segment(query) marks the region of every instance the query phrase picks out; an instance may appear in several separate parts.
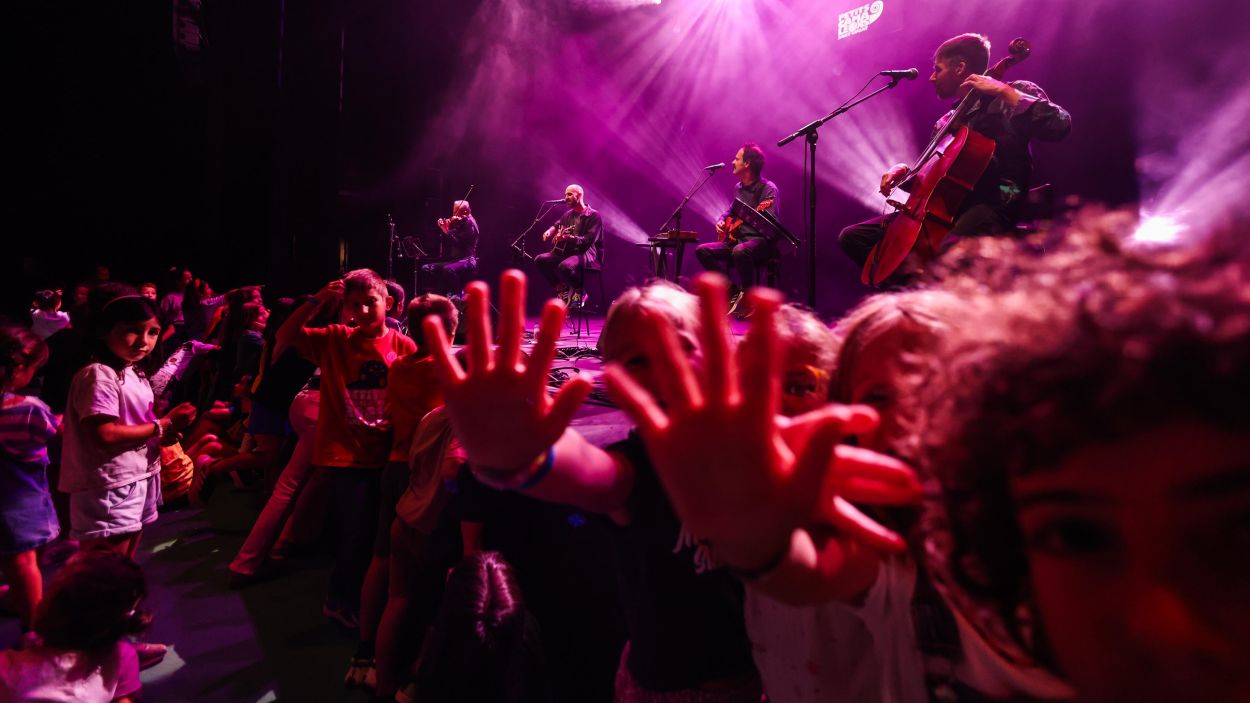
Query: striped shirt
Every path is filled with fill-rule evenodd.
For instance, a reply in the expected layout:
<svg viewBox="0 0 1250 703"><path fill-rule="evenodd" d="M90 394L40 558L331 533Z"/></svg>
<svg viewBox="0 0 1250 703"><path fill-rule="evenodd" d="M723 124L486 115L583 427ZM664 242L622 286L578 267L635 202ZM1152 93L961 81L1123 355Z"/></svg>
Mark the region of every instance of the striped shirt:
<svg viewBox="0 0 1250 703"><path fill-rule="evenodd" d="M35 397L18 395L5 392L0 407L0 452L10 461L31 464L46 465L48 461L46 448L48 443L57 433L59 421L46 404Z"/></svg>

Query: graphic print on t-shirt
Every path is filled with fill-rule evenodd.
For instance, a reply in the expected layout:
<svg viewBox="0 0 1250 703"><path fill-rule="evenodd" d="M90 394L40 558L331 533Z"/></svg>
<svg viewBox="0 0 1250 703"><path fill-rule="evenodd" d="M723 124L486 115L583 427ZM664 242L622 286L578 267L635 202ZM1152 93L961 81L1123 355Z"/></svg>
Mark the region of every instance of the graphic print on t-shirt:
<svg viewBox="0 0 1250 703"><path fill-rule="evenodd" d="M357 380L348 383L345 392L345 401L346 419L349 426L385 429L390 425L385 415L385 406L388 371L387 364L380 361L372 360L361 363Z"/></svg>

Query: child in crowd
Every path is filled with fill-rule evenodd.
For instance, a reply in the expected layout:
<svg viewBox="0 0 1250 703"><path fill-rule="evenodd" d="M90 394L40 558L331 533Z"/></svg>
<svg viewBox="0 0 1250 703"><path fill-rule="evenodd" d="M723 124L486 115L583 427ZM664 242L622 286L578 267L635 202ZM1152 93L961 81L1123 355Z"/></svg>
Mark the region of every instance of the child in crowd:
<svg viewBox="0 0 1250 703"><path fill-rule="evenodd" d="M581 376L566 382L553 399L547 397L547 377L564 314L564 304L550 300L544 311L536 345L527 363L520 361L525 281L522 273L510 270L502 276L500 349L492 353L487 286L477 281L467 288L468 374L452 356L442 326L427 318L424 327L439 365L448 414L476 476L488 485L610 516L616 527L612 533L619 592L630 640L622 653L615 683L616 701L694 701L758 703L761 692L743 622L742 587L733 576L710 560L707 551L673 513L637 435L601 450L567 425L591 387ZM672 353L701 359L697 333L700 326L694 298L672 284L658 283L626 292L611 306L600 341L606 359L626 367L660 403L669 399L673 389L652 373L653 358L644 347L645 327L649 319L660 315L679 328L685 345Z"/></svg>
<svg viewBox="0 0 1250 703"><path fill-rule="evenodd" d="M282 465L283 447L291 431L284 408L278 409L273 401L257 403L253 393L260 383L251 380L251 373L269 374L267 367L271 355L272 341L277 329L294 310L295 304L289 297L278 300L276 314L271 317L262 302L245 303L242 308L245 329L238 342L234 374L243 374L236 383L235 394L239 396L238 404L246 409L246 428L237 453L231 453L210 463L205 469L213 474L232 473L243 471L260 471L266 477L275 476ZM288 381L296 386L277 403L289 405L298 387L307 381L313 369L307 362L299 361L293 370L297 377Z"/></svg>
<svg viewBox="0 0 1250 703"><path fill-rule="evenodd" d="M315 295L319 304L342 297L348 325L332 325L318 330L304 326L316 309L310 304L297 309L278 331L278 339L318 365L321 371L321 396L312 463L330 472L339 526L337 558L324 611L326 615L350 628L357 628L361 585L368 567L377 520L381 474L392 448L393 436L391 424L385 413L390 366L399 358L416 350L413 340L385 326L385 311L392 301L382 279L372 270L360 268L329 284Z"/></svg>
<svg viewBox="0 0 1250 703"><path fill-rule="evenodd" d="M331 298L319 303L313 295L300 297L289 310L278 307L281 314L272 317L266 329L266 345L262 355L262 376L254 394L252 414L249 418L249 430L261 444L273 441L274 436L289 429L296 437L295 447L273 483L273 490L244 543L229 566L229 584L231 588L244 588L259 580L268 559L281 560L288 548L303 546L315 538L316 527L324 522L328 495L328 474L314 469L312 459L320 402L320 377L314 364L281 339L279 332L291 314L307 306L313 307L312 317L305 323L305 327L322 327L345 320L341 298ZM284 406L289 408L285 414L280 411Z"/></svg>
<svg viewBox="0 0 1250 703"><path fill-rule="evenodd" d="M162 352L169 353L186 341L184 317L182 307L184 292L193 279L193 275L189 270L179 267L171 267L166 273L164 280L166 293L160 298L159 307L160 318L162 325Z"/></svg>
<svg viewBox="0 0 1250 703"><path fill-rule="evenodd" d="M766 594L779 591L785 574L763 577L748 589L747 625L757 646L756 657L771 700L780 703L814 702L823 700L925 702L935 699L981 700L987 690L1038 699L1066 698L1070 691L1045 670L1021 668L1008 685L966 665L969 659L981 661L988 646L973 632L960 632L909 554L865 551L837 565L826 552L813 562L816 570L832 575L848 571L855 559L866 558L863 567L873 575L872 584L850 597L829 598L823 586L839 583L837 578L782 595L799 606ZM855 436L859 446L914 460L916 450L909 413L912 398L923 385L937 383L924 372L935 347L966 311L956 296L939 289L871 296L838 322L837 339L808 347L826 350L834 376L830 396L835 402L864 405L875 410L880 422ZM778 311L784 359L792 360L794 319L785 305ZM892 511L883 516L900 531L915 523L916 510ZM782 374L782 406L784 412L794 369L788 360ZM810 536L827 536L833 526L819 520L803 528ZM808 326L808 338L816 337L816 328Z"/></svg>
<svg viewBox="0 0 1250 703"><path fill-rule="evenodd" d="M36 398L17 394L18 390L27 386L47 357L46 345L32 332L16 325L0 325L0 389L4 392L0 407L0 566L12 586L9 595L17 611L22 633L30 631L35 610L42 596L42 576L39 565L39 556L44 546L58 535L60 530L49 487L46 470L48 463L47 445L58 432L59 420L44 403Z"/></svg>
<svg viewBox="0 0 1250 703"><path fill-rule="evenodd" d="M450 571L431 635L424 647L414 683L397 700L413 703L546 703L550 701L536 621L528 612L519 586L510 566L498 552L478 552L467 556Z"/></svg>
<svg viewBox="0 0 1250 703"><path fill-rule="evenodd" d="M94 335L93 361L78 372L73 380L66 409L60 489L70 495L72 537L85 542L105 542L133 558L144 526L155 521L161 498L159 479L161 443L175 441L177 433L191 424L196 412L190 404L179 405L158 419L153 410L153 392L146 378L133 367L154 348L160 332L155 303L123 287L88 319Z"/></svg>
<svg viewBox="0 0 1250 703"><path fill-rule="evenodd" d="M1046 663L1070 681L1080 699L1092 701L1249 701L1250 571L1246 566L1250 438L1250 266L1243 227L1232 241L1144 250L1127 236L1138 224L1131 217L1113 215L1077 223L1074 234L1097 233L1099 241L1068 267L1034 261L1027 276L1019 265L1012 287L995 293L966 287L967 318L931 362L952 381L942 385L951 392L922 398L924 457L944 489L926 524L931 571L958 615L995 644L1000 658Z"/></svg>
<svg viewBox="0 0 1250 703"><path fill-rule="evenodd" d="M866 408L822 408L790 420L780 418L783 365L790 363L795 389L805 391L791 406L793 410L824 405L808 391L821 389L820 375L802 367L829 367L828 355L820 348L802 364L806 344L792 343L791 350L781 348L780 338L808 336L794 333L813 323L792 311L777 325L779 301L773 292L751 292L752 328L735 356L724 320L728 285L720 276L705 276L698 279L703 324L696 343L687 342L688 329L665 316L643 316L629 335L637 350L632 358L608 358L607 379L613 395L633 418L686 530L698 538L712 557L731 567L750 587L788 601L810 588L829 598L852 602L874 585L882 552L899 552L903 540L860 513L849 501L888 505L915 501L918 491L911 473L897 461L863 449L833 449L839 436L869 429L877 418ZM771 667L772 682L785 681L785 671ZM691 347L703 349L702 356L686 361ZM646 360L646 376L632 367ZM834 526L836 530L808 529L815 524ZM654 387L667 389L658 399ZM735 357L744 368L739 376Z"/></svg>
<svg viewBox="0 0 1250 703"><path fill-rule="evenodd" d="M196 278L187 285L183 293L182 302L182 310L186 337L191 340L206 341L213 321L226 300L225 295L216 295L208 282L202 279Z"/></svg>
<svg viewBox="0 0 1250 703"><path fill-rule="evenodd" d="M150 282L142 282L137 287L138 292L142 297L146 298L154 303L158 302L157 284Z"/></svg>
<svg viewBox="0 0 1250 703"><path fill-rule="evenodd" d="M408 329L405 324L405 309L406 293L402 285L396 281L386 278L385 283L393 302L391 306L387 311L387 326L402 333L408 334Z"/></svg>
<svg viewBox="0 0 1250 703"><path fill-rule="evenodd" d="M34 622L39 641L25 650L0 652L0 700L10 703L72 702L77 703L135 703L141 688L139 656L126 637L142 632L151 621L151 614L140 607L146 592L143 573L133 560L101 544L72 556L51 581Z"/></svg>
<svg viewBox="0 0 1250 703"><path fill-rule="evenodd" d="M372 559L363 584L360 620L360 641L345 678L348 685L366 685L372 687L374 659L373 653L378 627L387 602L391 531L397 503L409 484L409 457L418 425L426 414L443 403L436 368L427 342L422 336L416 340L416 352L399 359L391 366L386 401L386 416L390 419L394 433L392 450L382 476L377 527ZM426 316L437 316L450 339L458 325L458 312L450 300L440 295L424 294L411 301L407 309L407 329L418 330Z"/></svg>
<svg viewBox="0 0 1250 703"><path fill-rule="evenodd" d="M438 407L422 419L413 438L406 488L395 507L389 542L389 589L384 611L377 629L375 694L383 698L396 692L406 664L417 657L413 646L422 644L445 590L447 571L465 555L483 550L483 524L492 507L491 492L474 479L466 465L464 451L455 438L444 407ZM366 669L360 683L367 686L372 670Z"/></svg>
<svg viewBox="0 0 1250 703"><path fill-rule="evenodd" d="M31 331L41 339L45 340L58 331L67 327L71 324L69 314L61 310L62 302L62 294L60 290L40 290L35 293L32 303L31 318Z"/></svg>

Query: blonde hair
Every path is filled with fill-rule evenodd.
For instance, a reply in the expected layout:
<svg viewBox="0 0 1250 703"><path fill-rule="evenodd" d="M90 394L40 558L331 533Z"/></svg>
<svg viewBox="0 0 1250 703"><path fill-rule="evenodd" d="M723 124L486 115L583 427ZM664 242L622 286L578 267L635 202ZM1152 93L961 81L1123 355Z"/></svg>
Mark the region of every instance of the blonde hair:
<svg viewBox="0 0 1250 703"><path fill-rule="evenodd" d="M832 374L837 359L837 341L832 329L822 321L814 311L793 303L785 303L778 309L775 320L782 349L801 349L816 360L816 366L823 371Z"/></svg>
<svg viewBox="0 0 1250 703"><path fill-rule="evenodd" d="M679 337L694 348L699 348L698 335L700 325L698 298L669 281L655 280L643 286L628 289L615 299L609 309L598 342L598 348L606 356L610 356L610 349L616 341L616 330L622 317L647 311L662 315L672 323Z"/></svg>
<svg viewBox="0 0 1250 703"><path fill-rule="evenodd" d="M849 403L851 391L863 350L890 331L902 329L910 335L929 338L935 342L945 330L949 330L955 317L964 307L956 296L942 290L930 289L877 294L865 299L836 324L833 330L836 345L834 379L831 388L832 400ZM900 348L899 353L907 351Z"/></svg>

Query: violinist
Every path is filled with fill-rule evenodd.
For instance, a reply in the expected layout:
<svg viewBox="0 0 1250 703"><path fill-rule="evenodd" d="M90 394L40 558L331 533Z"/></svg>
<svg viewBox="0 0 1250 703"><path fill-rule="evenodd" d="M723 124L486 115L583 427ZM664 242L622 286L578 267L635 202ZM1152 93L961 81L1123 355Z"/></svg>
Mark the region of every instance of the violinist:
<svg viewBox="0 0 1250 703"><path fill-rule="evenodd" d="M461 292L465 284L476 276L478 267L477 250L479 235L479 227L472 214L469 200L458 200L453 203L452 217L437 219L437 225L447 238L445 249L447 261L426 264L422 266L422 273L434 291L441 293L456 294Z"/></svg>
<svg viewBox="0 0 1250 703"><path fill-rule="evenodd" d="M1022 200L1030 188L1033 164L1029 143L1033 140L1057 141L1065 137L1071 129L1071 117L1063 108L1049 100L1045 92L1034 83L1021 80L1004 82L985 75L989 65L990 41L980 34L962 34L946 41L936 49L930 81L940 99L959 101L970 91L979 91L989 97L968 113L966 126L996 142L994 152L987 168L960 205L951 230L944 241L945 247L962 237L1012 232L1019 218ZM882 239L886 228L896 215L892 213L845 228L839 235L838 242L844 253L862 267L876 243ZM888 195L908 173L909 165L900 163L890 168L881 178L880 191ZM944 129L955 113L951 109L934 125L934 135Z"/></svg>

